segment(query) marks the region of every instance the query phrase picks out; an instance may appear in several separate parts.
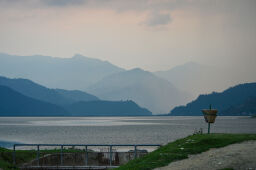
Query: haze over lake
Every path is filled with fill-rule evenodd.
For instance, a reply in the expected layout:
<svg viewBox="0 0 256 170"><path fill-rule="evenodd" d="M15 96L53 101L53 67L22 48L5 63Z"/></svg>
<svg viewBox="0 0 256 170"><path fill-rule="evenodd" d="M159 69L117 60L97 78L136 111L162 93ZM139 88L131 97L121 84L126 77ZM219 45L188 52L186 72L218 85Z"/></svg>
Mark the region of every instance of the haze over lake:
<svg viewBox="0 0 256 170"><path fill-rule="evenodd" d="M57 117L1 117L0 122L0 141L27 143L52 144L131 144L162 144L193 134L196 129L203 128L203 132L207 133L207 125L202 116L185 117L181 116L174 117L160 116L158 117ZM216 133L256 133L256 119L248 117L243 117L219 116L214 124L212 125L211 132ZM11 145L6 145L4 146L11 147Z"/></svg>

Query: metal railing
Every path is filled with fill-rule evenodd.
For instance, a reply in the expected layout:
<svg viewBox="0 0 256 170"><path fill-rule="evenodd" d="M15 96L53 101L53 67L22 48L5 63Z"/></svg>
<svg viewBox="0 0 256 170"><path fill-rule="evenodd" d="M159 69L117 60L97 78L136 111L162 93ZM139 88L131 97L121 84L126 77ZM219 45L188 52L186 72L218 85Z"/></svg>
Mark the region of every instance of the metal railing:
<svg viewBox="0 0 256 170"><path fill-rule="evenodd" d="M13 147L13 163L15 166L16 162L16 148L19 147L23 146L24 147L36 147L36 154L37 166L40 167L38 166L43 167L41 166L40 165L40 147L60 147L60 165L63 165L63 155L64 147L73 147L71 148L79 147L83 147L84 149L84 161L85 159L84 165L87 166L88 166L88 156L89 150L88 152L88 147L108 147L109 149L109 165L111 168L112 164L112 159L113 147L133 147L134 149L134 159L137 158L138 147L158 147L162 145L156 144L110 144L112 145L104 144L14 144Z"/></svg>

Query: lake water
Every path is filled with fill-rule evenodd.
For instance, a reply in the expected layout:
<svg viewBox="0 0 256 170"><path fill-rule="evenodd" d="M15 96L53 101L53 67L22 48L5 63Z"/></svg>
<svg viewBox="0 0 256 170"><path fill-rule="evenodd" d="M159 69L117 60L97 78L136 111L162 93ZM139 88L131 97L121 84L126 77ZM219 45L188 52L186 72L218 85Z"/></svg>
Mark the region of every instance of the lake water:
<svg viewBox="0 0 256 170"><path fill-rule="evenodd" d="M202 128L205 134L207 131L207 125L202 116L194 117L174 117L161 116L157 117L0 117L0 145L7 147L9 147L14 143L23 143L56 144L163 144L193 134L195 130ZM216 133L256 133L256 119L248 117L224 117L219 116L211 127L211 132Z"/></svg>

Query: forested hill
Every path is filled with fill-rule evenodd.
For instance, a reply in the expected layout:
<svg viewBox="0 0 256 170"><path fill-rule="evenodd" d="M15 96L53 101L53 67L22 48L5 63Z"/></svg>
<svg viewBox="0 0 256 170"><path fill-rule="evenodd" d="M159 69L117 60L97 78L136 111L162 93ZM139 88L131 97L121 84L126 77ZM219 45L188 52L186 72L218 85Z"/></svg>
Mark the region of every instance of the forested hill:
<svg viewBox="0 0 256 170"><path fill-rule="evenodd" d="M15 91L8 87L0 85L0 116L64 116L68 114L66 110L59 106L49 103L28 97L20 93Z"/></svg>
<svg viewBox="0 0 256 170"><path fill-rule="evenodd" d="M250 98L252 97L256 97L256 83L244 83L246 84L241 84L230 88L220 93L213 92L213 93L205 95L201 95L195 100L189 103L185 106L181 106L175 107L172 111L171 109L170 115L186 115L191 116L198 115L202 115L201 110L204 109L208 108L210 103L214 108L215 108L219 110L219 115L250 115L253 113L247 112L246 112L246 108L244 108L249 105L243 105L244 107L238 112L232 112L231 109L240 105Z"/></svg>

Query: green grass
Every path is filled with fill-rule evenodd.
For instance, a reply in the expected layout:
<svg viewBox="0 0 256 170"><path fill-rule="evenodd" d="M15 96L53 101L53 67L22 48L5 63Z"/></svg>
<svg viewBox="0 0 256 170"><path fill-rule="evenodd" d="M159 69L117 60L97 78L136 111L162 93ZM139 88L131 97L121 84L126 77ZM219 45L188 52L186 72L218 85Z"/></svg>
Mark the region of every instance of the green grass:
<svg viewBox="0 0 256 170"><path fill-rule="evenodd" d="M208 150L211 148L217 148L227 146L227 145L242 142L248 140L256 140L256 134L204 134L202 135L194 135L186 137L187 138L180 139L161 147L158 149L141 158L136 159L131 161L124 165L116 169L119 170L147 170L156 168L166 166L170 163L176 160L187 159L189 154L195 154L203 152Z"/></svg>
<svg viewBox="0 0 256 170"><path fill-rule="evenodd" d="M13 154L12 150L7 149L3 148L0 147L0 168L4 169L2 170L18 169L17 167L12 164L13 163L12 154ZM36 158L37 154L36 150L16 150L16 162L17 166L21 165L30 161ZM61 153L60 152L62 151L59 149L54 149L52 150L40 150L40 156L42 156L45 154ZM71 153L84 152L83 150L75 149L63 149L63 153Z"/></svg>
<svg viewBox="0 0 256 170"><path fill-rule="evenodd" d="M11 163L13 162L12 155L12 151L7 149L1 148L0 149L0 167L5 170L12 169L19 169ZM16 161L18 165L29 161L36 157L36 151L32 151L33 150L29 151L16 151Z"/></svg>

